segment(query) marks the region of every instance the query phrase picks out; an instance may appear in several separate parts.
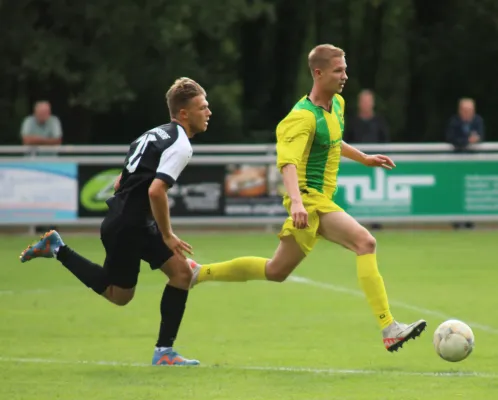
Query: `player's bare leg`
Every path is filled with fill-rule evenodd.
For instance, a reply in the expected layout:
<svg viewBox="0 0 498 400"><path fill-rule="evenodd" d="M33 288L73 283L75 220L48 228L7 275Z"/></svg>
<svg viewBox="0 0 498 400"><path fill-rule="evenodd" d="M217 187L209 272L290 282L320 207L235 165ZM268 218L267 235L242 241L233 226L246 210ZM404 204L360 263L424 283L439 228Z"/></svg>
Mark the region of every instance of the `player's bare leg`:
<svg viewBox="0 0 498 400"><path fill-rule="evenodd" d="M187 359L180 355L173 349L173 345L179 330L186 306L190 284L192 280L193 273L189 265L186 260L175 255L170 258L161 268L161 271L168 276L169 280L164 290L160 304L161 320L158 338L154 352L152 362L153 365L196 365L200 364L198 360Z"/></svg>
<svg viewBox="0 0 498 400"><path fill-rule="evenodd" d="M423 319L408 325L396 322L391 314L383 279L378 270L376 255L376 239L350 215L344 212L333 212L325 214L321 214L319 232L321 236L330 241L341 245L353 251L357 256L357 271L359 283L369 303L382 331L384 344L388 351L397 351L407 340L418 337L427 325Z"/></svg>
<svg viewBox="0 0 498 400"><path fill-rule="evenodd" d="M189 264L186 260L175 255L168 260L160 269L169 279L168 284L177 288L185 290L189 289L191 280L193 276L193 272Z"/></svg>
<svg viewBox="0 0 498 400"><path fill-rule="evenodd" d="M267 280L277 282L283 282L305 258L305 254L304 253L296 242L293 236L286 236L282 237L273 257L267 261L265 273Z"/></svg>
<svg viewBox="0 0 498 400"><path fill-rule="evenodd" d="M102 294L102 296L112 303L120 306L124 306L128 304L133 298L135 293L135 287L131 288L123 288L113 285L109 285L106 289Z"/></svg>
<svg viewBox="0 0 498 400"><path fill-rule="evenodd" d="M291 235L282 237L273 257L269 259L257 257L241 257L231 260L223 262L211 264L201 265L189 260L191 266L194 272L194 276L192 282L192 286L199 283L207 281L244 282L252 280L266 280L278 282L283 282L301 262L305 257L305 255Z"/></svg>

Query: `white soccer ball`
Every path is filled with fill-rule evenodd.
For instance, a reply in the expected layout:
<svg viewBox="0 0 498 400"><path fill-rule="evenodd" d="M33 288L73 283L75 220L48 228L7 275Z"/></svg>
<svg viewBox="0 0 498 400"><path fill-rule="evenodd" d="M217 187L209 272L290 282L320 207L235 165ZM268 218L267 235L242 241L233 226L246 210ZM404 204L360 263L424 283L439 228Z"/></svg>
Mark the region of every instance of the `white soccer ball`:
<svg viewBox="0 0 498 400"><path fill-rule="evenodd" d="M463 322L458 320L452 319L444 322L438 326L434 333L433 340L434 347L438 355L443 359L450 362L458 362L467 358L472 352L474 348L474 336L473 332L469 326Z"/></svg>

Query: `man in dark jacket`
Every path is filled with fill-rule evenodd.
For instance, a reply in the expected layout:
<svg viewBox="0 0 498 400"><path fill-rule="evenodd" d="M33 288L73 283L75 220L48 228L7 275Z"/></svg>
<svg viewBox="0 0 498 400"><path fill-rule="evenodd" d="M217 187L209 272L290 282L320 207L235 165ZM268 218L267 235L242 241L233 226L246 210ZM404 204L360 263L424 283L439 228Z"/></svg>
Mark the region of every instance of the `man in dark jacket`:
<svg viewBox="0 0 498 400"><path fill-rule="evenodd" d="M484 137L484 122L482 117L475 112L475 103L473 99L469 98L463 98L459 100L458 110L458 114L450 118L446 133L446 140L454 146L455 152L465 152L469 151L469 145L483 141ZM462 227L473 228L474 224L470 221L465 223L453 223L453 226L456 230Z"/></svg>
<svg viewBox="0 0 498 400"><path fill-rule="evenodd" d="M464 98L459 101L458 114L450 118L447 128L446 135L446 140L453 145L458 152L467 151L469 145L480 142L484 140L484 122L481 116L475 113L475 103L473 99L468 98Z"/></svg>
<svg viewBox="0 0 498 400"><path fill-rule="evenodd" d="M347 119L346 124L346 130L344 136L344 141L352 143L386 143L390 141L388 124L384 118L375 112L375 97L373 92L365 89L358 94L357 114Z"/></svg>

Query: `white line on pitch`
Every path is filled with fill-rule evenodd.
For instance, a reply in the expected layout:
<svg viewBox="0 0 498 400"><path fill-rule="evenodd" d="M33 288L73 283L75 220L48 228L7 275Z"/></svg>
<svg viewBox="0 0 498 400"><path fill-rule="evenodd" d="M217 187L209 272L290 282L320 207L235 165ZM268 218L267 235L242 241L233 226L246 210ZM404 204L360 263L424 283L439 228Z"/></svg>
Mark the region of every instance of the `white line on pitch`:
<svg viewBox="0 0 498 400"><path fill-rule="evenodd" d="M436 372L438 371L429 372L381 370L345 369L321 368L293 367L253 366L236 366L222 365L220 366L212 365L200 366L196 368L223 369L232 369L262 371L277 372L306 373L336 375L392 375L411 376L434 377L469 377L488 378L497 379L498 375L489 373L472 371ZM0 362L13 363L38 364L84 365L103 366L134 367L152 367L152 364L142 363L132 363L113 361L100 361L78 360L74 361L55 359L31 358L0 357Z"/></svg>
<svg viewBox="0 0 498 400"><path fill-rule="evenodd" d="M365 297L362 291L347 288L342 286L316 281L307 278L296 276L290 276L288 280L293 282L321 288L358 297ZM418 313L435 316L444 320L456 318L458 317L451 316L439 311L422 308L394 300L390 300L390 304L394 306L418 312ZM474 322L466 321L471 327L493 334L498 334L498 329L489 326Z"/></svg>

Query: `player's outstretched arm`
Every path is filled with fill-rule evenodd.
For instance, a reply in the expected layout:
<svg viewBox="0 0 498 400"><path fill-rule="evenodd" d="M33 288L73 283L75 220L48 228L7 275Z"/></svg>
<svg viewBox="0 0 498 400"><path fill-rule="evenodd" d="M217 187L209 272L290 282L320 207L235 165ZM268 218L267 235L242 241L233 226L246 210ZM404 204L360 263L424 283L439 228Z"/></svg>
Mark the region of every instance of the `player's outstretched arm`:
<svg viewBox="0 0 498 400"><path fill-rule="evenodd" d="M173 232L171 224L167 192L168 188L167 184L163 180L155 178L149 188L148 193L153 216L158 225L160 231L166 244L174 253L180 257L185 258L184 251L192 255L192 247L187 243L179 239Z"/></svg>
<svg viewBox="0 0 498 400"><path fill-rule="evenodd" d="M342 156L362 164L365 164L368 155L359 150L345 142L346 141L342 141L341 148L341 154Z"/></svg>
<svg viewBox="0 0 498 400"><path fill-rule="evenodd" d="M366 166L375 167L381 167L387 169L391 169L397 166L395 164L388 156L378 154L376 155L368 155L364 153L352 146L343 141L341 148L341 155L352 160L360 163Z"/></svg>

